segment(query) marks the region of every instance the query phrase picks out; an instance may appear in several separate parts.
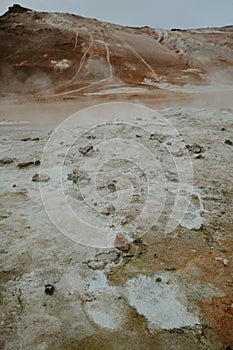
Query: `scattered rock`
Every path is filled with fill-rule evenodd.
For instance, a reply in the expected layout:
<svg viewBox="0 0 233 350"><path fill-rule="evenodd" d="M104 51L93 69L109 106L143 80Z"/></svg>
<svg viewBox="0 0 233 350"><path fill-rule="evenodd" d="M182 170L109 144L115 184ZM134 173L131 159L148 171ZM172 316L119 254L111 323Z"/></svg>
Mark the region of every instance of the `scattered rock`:
<svg viewBox="0 0 233 350"><path fill-rule="evenodd" d="M3 165L5 165L12 164L14 160L11 158L6 158L8 157L1 159L0 162L0 166Z"/></svg>
<svg viewBox="0 0 233 350"><path fill-rule="evenodd" d="M121 233L118 233L116 236L115 240L114 245L115 248L121 250L121 251L126 252L130 249L130 244L126 237Z"/></svg>
<svg viewBox="0 0 233 350"><path fill-rule="evenodd" d="M36 161L23 162L18 164L17 167L20 168L24 168L32 165L37 166L41 165L40 164L40 160L36 160Z"/></svg>
<svg viewBox="0 0 233 350"><path fill-rule="evenodd" d="M186 145L186 147L190 153L195 154L199 154L204 152L204 148L196 143L192 144L194 145Z"/></svg>
<svg viewBox="0 0 233 350"><path fill-rule="evenodd" d="M31 141L37 141L41 140L38 138L34 138L29 137L21 139L21 141L26 141L24 142Z"/></svg>
<svg viewBox="0 0 233 350"><path fill-rule="evenodd" d="M159 278L156 278L156 282L158 283L162 282L162 278L161 277L157 277Z"/></svg>
<svg viewBox="0 0 233 350"><path fill-rule="evenodd" d="M155 133L152 133L150 136L149 140L156 140L160 142L161 144L162 142L161 136Z"/></svg>
<svg viewBox="0 0 233 350"><path fill-rule="evenodd" d="M204 156L201 154L199 154L199 155L194 158L196 159L204 159Z"/></svg>
<svg viewBox="0 0 233 350"><path fill-rule="evenodd" d="M174 267L167 267L163 270L170 271L176 271L176 268Z"/></svg>
<svg viewBox="0 0 233 350"><path fill-rule="evenodd" d="M110 205L105 208L104 209L101 213L102 214L108 216L114 213L116 209L115 208L112 204Z"/></svg>
<svg viewBox="0 0 233 350"><path fill-rule="evenodd" d="M223 259L223 262L224 266L228 266L229 264L229 260L227 259Z"/></svg>
<svg viewBox="0 0 233 350"><path fill-rule="evenodd" d="M103 270L105 267L107 263L103 261L97 261L93 260L95 261L89 261L87 262L87 266L93 270Z"/></svg>
<svg viewBox="0 0 233 350"><path fill-rule="evenodd" d="M215 260L218 261L222 261L224 259L221 257L216 257Z"/></svg>
<svg viewBox="0 0 233 350"><path fill-rule="evenodd" d="M45 285L45 293L46 295L50 295L50 296L54 294L55 288L55 287L50 284L46 284L48 285Z"/></svg>
<svg viewBox="0 0 233 350"><path fill-rule="evenodd" d="M70 180L74 182L74 183L78 183L78 181L83 181L81 182L86 181L88 183L90 182L90 178L88 176L86 171L81 170L78 168L74 168L73 172L69 174L68 175L68 180Z"/></svg>
<svg viewBox="0 0 233 350"><path fill-rule="evenodd" d="M89 145L89 146L80 147L79 150L80 153L85 156L90 155L94 150L93 146Z"/></svg>
<svg viewBox="0 0 233 350"><path fill-rule="evenodd" d="M24 168L35 164L33 163L35 162L31 161L29 162L23 162L18 164L17 167L20 168Z"/></svg>
<svg viewBox="0 0 233 350"><path fill-rule="evenodd" d="M142 240L140 238L136 238L133 242L133 243L139 245L137 244L142 244Z"/></svg>
<svg viewBox="0 0 233 350"><path fill-rule="evenodd" d="M233 142L229 140L227 140L226 139L225 144L232 146L233 146Z"/></svg>
<svg viewBox="0 0 233 350"><path fill-rule="evenodd" d="M36 173L36 174L33 175L32 180L32 181L37 182L48 182L50 180L50 176Z"/></svg>
<svg viewBox="0 0 233 350"><path fill-rule="evenodd" d="M115 184L112 183L107 185L108 190L112 192L116 192L116 188Z"/></svg>
<svg viewBox="0 0 233 350"><path fill-rule="evenodd" d="M96 136L91 134L92 135L88 135L87 137L88 139L92 139L92 140L96 139Z"/></svg>

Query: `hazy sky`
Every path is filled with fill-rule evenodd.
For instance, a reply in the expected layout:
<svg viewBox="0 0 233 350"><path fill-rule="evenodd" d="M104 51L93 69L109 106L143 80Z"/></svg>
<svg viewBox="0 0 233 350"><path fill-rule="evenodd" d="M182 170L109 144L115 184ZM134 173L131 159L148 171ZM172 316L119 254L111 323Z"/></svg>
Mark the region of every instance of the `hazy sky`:
<svg viewBox="0 0 233 350"><path fill-rule="evenodd" d="M101 20L132 26L142 26L146 25L157 28L193 28L202 27L221 26L233 24L233 0L30 0L12 0L0 0L0 14L6 12L7 8L14 3L19 3L23 6L36 10L41 11L66 12L73 13L88 17L93 17Z"/></svg>

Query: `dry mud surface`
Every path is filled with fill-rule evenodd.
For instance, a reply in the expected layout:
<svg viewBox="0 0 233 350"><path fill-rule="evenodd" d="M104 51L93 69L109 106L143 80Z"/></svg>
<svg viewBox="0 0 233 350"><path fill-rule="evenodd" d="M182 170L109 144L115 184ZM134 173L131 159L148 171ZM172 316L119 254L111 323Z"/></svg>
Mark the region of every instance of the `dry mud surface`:
<svg viewBox="0 0 233 350"><path fill-rule="evenodd" d="M16 5L0 18L0 188L1 260L0 285L0 348L6 350L187 350L233 350L233 227L232 223L233 123L232 79L233 55L233 26L192 30L140 28L125 27L69 14L37 12Z"/></svg>
<svg viewBox="0 0 233 350"><path fill-rule="evenodd" d="M1 106L1 279L1 338L0 349L117 349L231 349L233 345L233 308L232 169L232 134L233 108L202 107L183 105L158 106L151 100L149 104L154 110L148 110L141 106L114 103L95 107L77 114L73 119L66 119L69 115L91 104L90 100L85 102L56 102L45 105L20 104L10 105L5 101ZM114 237L121 232L131 245L126 251L114 248ZM32 181L32 177L40 172L42 182ZM60 197L59 187L62 187L64 198Z"/></svg>

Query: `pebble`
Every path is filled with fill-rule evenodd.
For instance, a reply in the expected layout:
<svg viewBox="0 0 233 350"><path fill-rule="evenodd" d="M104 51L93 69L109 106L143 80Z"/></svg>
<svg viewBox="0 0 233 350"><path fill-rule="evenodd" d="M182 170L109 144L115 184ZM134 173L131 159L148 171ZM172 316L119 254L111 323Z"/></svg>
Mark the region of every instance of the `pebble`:
<svg viewBox="0 0 233 350"><path fill-rule="evenodd" d="M79 150L80 153L85 156L86 155L90 153L90 152L94 150L93 148L94 147L90 145L88 146L80 147Z"/></svg>
<svg viewBox="0 0 233 350"><path fill-rule="evenodd" d="M46 295L50 295L50 296L54 294L55 288L55 287L50 284L46 284L48 285L45 285L45 293Z"/></svg>
<svg viewBox="0 0 233 350"><path fill-rule="evenodd" d="M93 270L101 270L105 268L106 264L106 262L102 261L89 261L87 264L89 268L91 268Z"/></svg>
<svg viewBox="0 0 233 350"><path fill-rule="evenodd" d="M32 181L37 182L48 182L50 180L50 176L36 173L36 174L33 175L32 180Z"/></svg>
<svg viewBox="0 0 233 350"><path fill-rule="evenodd" d="M40 160L36 160L36 161L23 162L18 164L17 166L18 168L22 168L27 167L31 165L39 166L40 164Z"/></svg>
<svg viewBox="0 0 233 350"><path fill-rule="evenodd" d="M1 159L0 161L0 165L7 165L13 163L13 159L11 158L6 158L8 157Z"/></svg>
<svg viewBox="0 0 233 350"><path fill-rule="evenodd" d="M107 216L113 214L115 211L116 210L114 206L112 204L108 206L100 213Z"/></svg>
<svg viewBox="0 0 233 350"><path fill-rule="evenodd" d="M31 165L34 165L34 162L32 161L28 161L30 162L23 162L18 164L17 166L18 168L22 168L27 167Z"/></svg>
<svg viewBox="0 0 233 350"><path fill-rule="evenodd" d="M85 181L90 182L90 179L89 179L86 171L81 170L78 168L74 168L73 172L68 174L68 180L72 180L74 183L78 183L78 181L82 181L87 180Z"/></svg>
<svg viewBox="0 0 233 350"><path fill-rule="evenodd" d="M228 259L224 259L223 262L224 266L228 266L229 264L229 260Z"/></svg>
<svg viewBox="0 0 233 350"><path fill-rule="evenodd" d="M233 142L229 140L227 140L226 139L225 144L232 146L233 146Z"/></svg>
<svg viewBox="0 0 233 350"><path fill-rule="evenodd" d="M192 145L186 145L186 147L189 151L190 152L193 154L199 154L203 152L204 152L204 148L201 146L195 143Z"/></svg>
<svg viewBox="0 0 233 350"><path fill-rule="evenodd" d="M218 261L222 261L224 259L221 257L216 257L215 260Z"/></svg>
<svg viewBox="0 0 233 350"><path fill-rule="evenodd" d="M115 248L121 250L121 251L126 252L130 249L130 244L126 237L121 233L118 233L116 236L115 240L114 245Z"/></svg>

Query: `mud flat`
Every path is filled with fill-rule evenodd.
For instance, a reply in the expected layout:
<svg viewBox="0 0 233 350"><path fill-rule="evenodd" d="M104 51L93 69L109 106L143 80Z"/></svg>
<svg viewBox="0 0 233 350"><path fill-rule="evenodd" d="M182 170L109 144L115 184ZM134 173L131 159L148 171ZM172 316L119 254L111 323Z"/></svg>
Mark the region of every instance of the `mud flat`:
<svg viewBox="0 0 233 350"><path fill-rule="evenodd" d="M125 115L113 103L76 115L74 124L66 124L69 116L91 105L111 101L111 97L87 97L64 102L31 103L1 104L0 136L1 150L0 162L1 180L1 333L0 349L49 349L171 349L206 349L217 350L233 348L233 274L232 201L233 109L229 99L219 104L209 98L200 105L196 98L169 99L168 92L167 98L155 99L145 96L129 97L128 101L150 106L153 111L130 107L125 99ZM122 233L129 245L114 244L115 235ZM60 201L59 188L61 184L65 199ZM179 185L181 185L180 202L176 202ZM80 220L68 219L71 212ZM45 198L52 199L46 207ZM191 178L184 173L191 170ZM112 100L119 101L119 95Z"/></svg>

